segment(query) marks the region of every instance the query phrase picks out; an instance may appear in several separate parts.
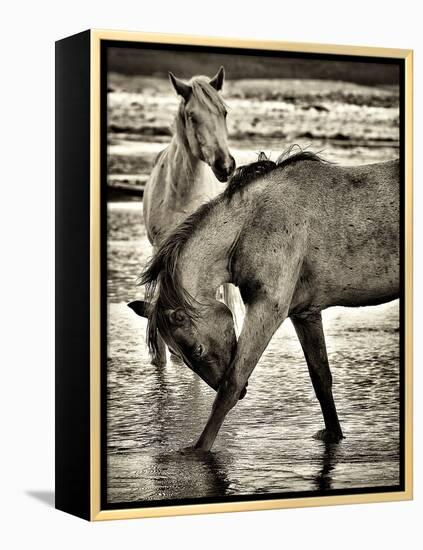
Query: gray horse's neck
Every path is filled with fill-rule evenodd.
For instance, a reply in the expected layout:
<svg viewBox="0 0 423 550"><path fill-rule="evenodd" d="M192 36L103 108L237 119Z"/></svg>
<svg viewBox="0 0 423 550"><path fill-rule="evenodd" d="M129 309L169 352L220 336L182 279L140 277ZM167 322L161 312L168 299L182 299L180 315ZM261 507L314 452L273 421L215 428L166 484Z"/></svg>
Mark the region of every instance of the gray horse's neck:
<svg viewBox="0 0 423 550"><path fill-rule="evenodd" d="M213 225L203 224L195 230L194 234L186 244L183 251L179 268L184 289L192 296L199 300L215 299L217 289L224 283L229 281L230 276L228 268L227 253L236 236L236 222L221 206L213 215ZM212 235L209 231L212 226Z"/></svg>
<svg viewBox="0 0 423 550"><path fill-rule="evenodd" d="M208 214L195 229L192 235L185 245L181 255L179 267L182 285L189 294L200 301L215 299L217 289L223 284L231 281L232 275L230 271L230 256L249 210L251 201L242 201L234 207L229 205L225 200L219 200Z"/></svg>
<svg viewBox="0 0 423 550"><path fill-rule="evenodd" d="M179 270L182 276L182 284L187 292L198 299L214 300L219 286L232 281L235 274L231 271L231 256L236 247L237 241L247 218L253 212L256 199L266 184L266 179L262 178L250 185L248 193L236 194L230 199L226 198L218 199L209 212L200 222L187 242L181 255Z"/></svg>

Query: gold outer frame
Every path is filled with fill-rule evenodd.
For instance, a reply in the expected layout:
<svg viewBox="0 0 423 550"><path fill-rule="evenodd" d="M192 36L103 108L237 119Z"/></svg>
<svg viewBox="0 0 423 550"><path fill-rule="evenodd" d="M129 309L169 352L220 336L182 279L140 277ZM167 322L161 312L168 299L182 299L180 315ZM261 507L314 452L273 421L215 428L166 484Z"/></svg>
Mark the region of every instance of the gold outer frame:
<svg viewBox="0 0 423 550"><path fill-rule="evenodd" d="M202 514L287 508L409 500L413 499L413 455L412 426L413 392L412 377L413 343L412 322L413 244L412 240L413 222L412 182L413 178L413 50L272 41L258 41L252 40L107 30L91 30L90 155L90 375L90 471L91 475L90 498L90 516L91 521ZM405 379L405 462L404 466L405 490L396 492L337 495L295 498L230 502L105 510L101 510L101 451L100 447L101 419L100 383L101 353L100 309L101 305L100 277L101 273L100 252L101 247L100 214L100 152L101 148L100 131L101 93L100 86L100 40L175 44L290 51L295 52L383 57L405 59L405 275Z"/></svg>

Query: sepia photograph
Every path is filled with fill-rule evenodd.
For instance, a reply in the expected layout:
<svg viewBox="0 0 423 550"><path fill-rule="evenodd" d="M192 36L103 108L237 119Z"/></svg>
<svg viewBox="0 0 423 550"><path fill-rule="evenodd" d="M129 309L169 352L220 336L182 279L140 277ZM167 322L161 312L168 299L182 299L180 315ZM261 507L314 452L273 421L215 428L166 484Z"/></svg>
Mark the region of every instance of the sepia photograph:
<svg viewBox="0 0 423 550"><path fill-rule="evenodd" d="M103 144L102 185L104 340L102 359L102 501L105 508L234 501L402 490L404 482L404 335L403 225L403 67L396 59L157 44L109 42L102 50Z"/></svg>

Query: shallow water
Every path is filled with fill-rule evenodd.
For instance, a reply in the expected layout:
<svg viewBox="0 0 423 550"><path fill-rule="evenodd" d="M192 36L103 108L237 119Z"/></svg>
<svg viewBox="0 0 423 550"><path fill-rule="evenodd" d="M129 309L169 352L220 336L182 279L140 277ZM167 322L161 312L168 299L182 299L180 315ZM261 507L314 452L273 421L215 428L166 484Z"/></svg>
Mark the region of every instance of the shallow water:
<svg viewBox="0 0 423 550"><path fill-rule="evenodd" d="M212 452L201 456L179 453L180 449L193 443L201 432L211 408L214 392L185 366L171 361L162 370L150 365L145 344L146 321L133 313L125 304L144 295L136 284L136 277L151 252L142 221L142 205L138 202L108 204L109 237L108 246L108 387L107 398L108 438L108 499L110 503L150 500L293 492L397 485L399 481L399 364L398 301L376 307L355 309L333 308L323 313L328 350L334 381L334 393L345 438L339 445L329 447L311 437L323 425L322 415L313 391L301 350L289 319L276 333L250 379L248 394L229 415L219 434Z"/></svg>
<svg viewBox="0 0 423 550"><path fill-rule="evenodd" d="M247 396L230 413L219 434L212 453L197 455L178 452L195 441L204 427L215 393L185 366L169 361L164 370L150 365L145 344L146 323L125 305L144 296L135 281L151 251L142 221L142 203L135 201L125 203L111 202L108 206L108 381L107 404L108 432L108 472L107 491L109 503L151 500L315 491L397 485L399 481L399 363L398 302L371 308L351 309L335 308L324 312L324 324L339 416L346 437L339 445L327 446L311 436L324 425L319 405L315 398L302 352L289 319L276 333L252 375ZM258 151L265 151L274 160L292 142L320 152L330 161L351 165L389 160L398 157L398 89L357 86L343 82L283 80L263 81L228 81L223 92L229 107L228 124L230 149L239 165L256 160ZM146 176L157 153L170 141L169 131L177 106L177 99L166 80L112 75L110 79L108 150L109 174L117 177Z"/></svg>

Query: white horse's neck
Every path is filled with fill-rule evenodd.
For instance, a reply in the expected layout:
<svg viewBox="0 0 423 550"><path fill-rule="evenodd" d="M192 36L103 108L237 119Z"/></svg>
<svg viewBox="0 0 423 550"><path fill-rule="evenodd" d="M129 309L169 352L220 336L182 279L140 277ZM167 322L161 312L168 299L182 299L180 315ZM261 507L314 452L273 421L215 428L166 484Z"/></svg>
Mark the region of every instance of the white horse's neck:
<svg viewBox="0 0 423 550"><path fill-rule="evenodd" d="M181 138L178 134L174 134L168 149L169 165L173 168L169 173L171 187L176 195L185 195L192 191L193 184L201 177L203 172L207 165L202 161L193 155L186 140Z"/></svg>
<svg viewBox="0 0 423 550"><path fill-rule="evenodd" d="M179 119L180 115L179 112L175 123L176 131L167 150L168 165L167 180L167 197L172 203L173 207L177 209L181 206L186 206L196 202L199 197L208 199L214 197L217 193L215 188L217 183L208 165L193 154L191 150L187 139Z"/></svg>

